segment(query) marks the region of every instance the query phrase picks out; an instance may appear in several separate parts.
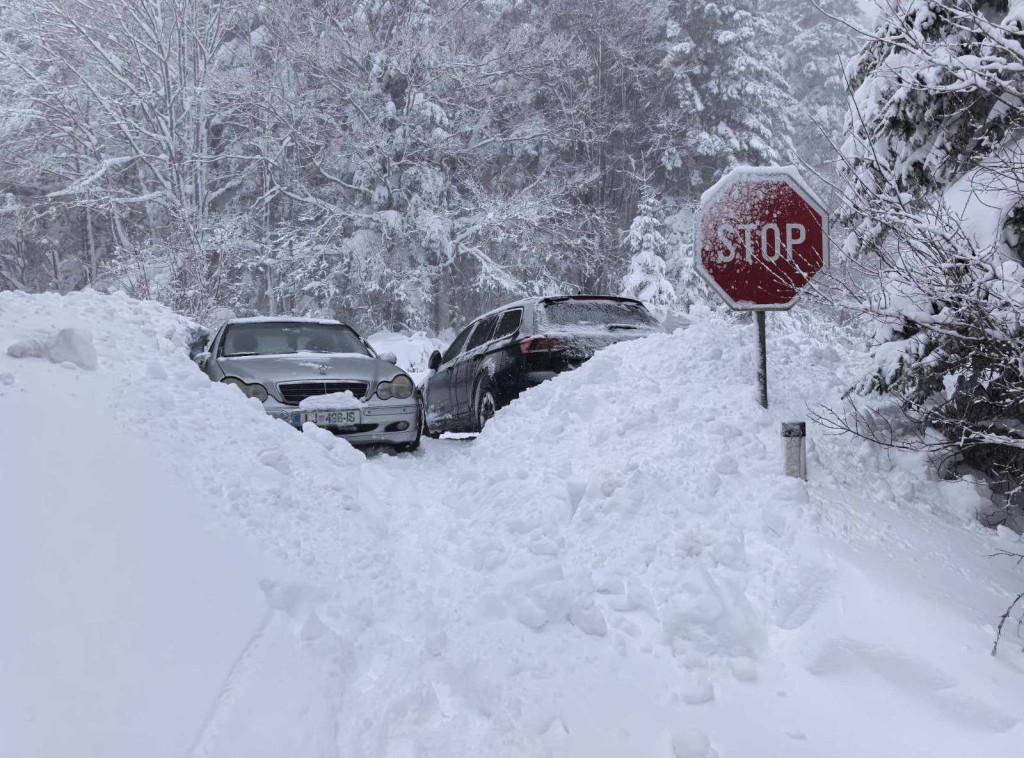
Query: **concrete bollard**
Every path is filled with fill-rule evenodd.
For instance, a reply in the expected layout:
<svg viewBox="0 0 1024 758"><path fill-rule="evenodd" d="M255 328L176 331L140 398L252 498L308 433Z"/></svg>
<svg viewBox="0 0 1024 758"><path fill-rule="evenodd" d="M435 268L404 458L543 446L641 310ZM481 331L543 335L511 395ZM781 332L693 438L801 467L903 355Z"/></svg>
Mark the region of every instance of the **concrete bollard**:
<svg viewBox="0 0 1024 758"><path fill-rule="evenodd" d="M783 447L783 475L807 480L806 433L806 422L790 422L782 424L781 432Z"/></svg>

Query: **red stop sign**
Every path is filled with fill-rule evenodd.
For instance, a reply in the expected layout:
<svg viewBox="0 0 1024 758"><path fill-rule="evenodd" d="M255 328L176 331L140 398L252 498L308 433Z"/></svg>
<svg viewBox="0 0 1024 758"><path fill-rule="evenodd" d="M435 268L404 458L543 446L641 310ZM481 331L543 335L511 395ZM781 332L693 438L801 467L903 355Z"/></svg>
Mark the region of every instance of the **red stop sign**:
<svg viewBox="0 0 1024 758"><path fill-rule="evenodd" d="M698 272L734 310L782 310L790 308L799 294L816 274L828 265L828 217L823 205L792 167L737 168L704 193L696 220L696 265Z"/></svg>

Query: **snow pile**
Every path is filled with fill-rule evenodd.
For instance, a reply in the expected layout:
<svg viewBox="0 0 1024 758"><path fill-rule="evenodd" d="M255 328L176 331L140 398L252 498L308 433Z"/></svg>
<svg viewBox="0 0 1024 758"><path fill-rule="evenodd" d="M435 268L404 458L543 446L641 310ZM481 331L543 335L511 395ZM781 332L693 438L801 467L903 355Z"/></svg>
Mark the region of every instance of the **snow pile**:
<svg viewBox="0 0 1024 758"><path fill-rule="evenodd" d="M334 550L348 538L370 545L374 497L361 487L362 454L328 434L301 435L229 386L211 384L186 357L190 325L156 304L94 294L30 296L0 292L0 499L0 562L6 623L0 629L0 754L26 756L317 755L331 733L334 707L323 695L331 670L312 649L338 655L339 645L317 619L308 599L317 593L293 581L304 560L320 549ZM95 346L95 371L68 371L44 361L14 358L5 348L36 340L53 360L83 358ZM331 509L333 525L303 529L309 507ZM238 534L274 535L272 549L257 551ZM370 560L355 549L355 560Z"/></svg>
<svg viewBox="0 0 1024 758"><path fill-rule="evenodd" d="M410 486L395 493L433 503L401 530L407 574L431 578L416 582L415 604L362 635L359 651L388 650L387 663L359 681L360 700L347 711L357 725L381 712L401 714L399 720L342 732L348 753L367 754L384 739L383 756L411 745L448 755L471 755L484 744L496 755L755 755L906 756L909 744L927 755L1008 755L1020 744L1021 730L1013 704L1024 692L1021 654L1010 644L995 661L988 656L995 621L1022 578L1011 565L990 560L996 541L973 520L985 497L972 484L933 482L921 457L886 453L857 440L811 434L811 483L781 477L779 423L805 417L808 405L835 401L866 359L844 349L845 339L819 326L810 332L789 316L773 317L771 412L756 407L753 395L753 327L704 314L687 330L610 347L581 368L531 391L496 416L475 443L444 459L448 472L431 488L426 471L401 461L380 461L381 468L409 473Z"/></svg>
<svg viewBox="0 0 1024 758"><path fill-rule="evenodd" d="M1024 659L1013 628L998 657L989 657L993 625L1022 578L1012 564L985 557L1001 549L1022 550L1015 535L985 531L973 517L985 498L972 484L936 482L919 456L886 453L854 439L811 434L808 484L779 475L779 423L804 417L807 407L834 401L867 359L823 325L807 330L793 316L770 317L771 411L760 410L753 398L753 326L705 313L684 330L608 347L579 369L532 390L495 417L476 441L426 440L421 454L365 458L344 442L310 425L301 435L229 386L210 384L185 357L186 325L157 305L91 294L35 297L0 294L0 346L48 336L69 323L93 332L98 369L80 373L0 354L0 411L13 432L0 440L0 487L7 498L0 533L3 576L25 576L5 610L29 622L0 628L0 748L14 755L419 756L654 756L699 758L764 755L846 758L1015 754L1024 736L1015 705L1024 695Z"/></svg>
<svg viewBox="0 0 1024 758"><path fill-rule="evenodd" d="M444 341L428 336L422 331L407 335L393 332L377 332L366 339L379 354L390 353L396 355L398 365L412 374L422 374L426 371L430 355L435 350L444 350L447 345Z"/></svg>

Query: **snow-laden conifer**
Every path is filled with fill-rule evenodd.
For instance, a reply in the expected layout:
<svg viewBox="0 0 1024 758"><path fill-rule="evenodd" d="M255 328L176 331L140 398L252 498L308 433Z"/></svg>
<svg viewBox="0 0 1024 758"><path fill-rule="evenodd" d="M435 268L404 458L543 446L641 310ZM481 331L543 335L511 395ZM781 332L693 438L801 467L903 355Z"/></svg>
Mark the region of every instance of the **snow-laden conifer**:
<svg viewBox="0 0 1024 758"><path fill-rule="evenodd" d="M631 256L628 270L622 281L622 294L642 301L660 320L664 320L676 298L672 284L665 278L667 245L663 232L663 223L660 218L661 205L649 190L644 193L637 214L632 221L626 241Z"/></svg>

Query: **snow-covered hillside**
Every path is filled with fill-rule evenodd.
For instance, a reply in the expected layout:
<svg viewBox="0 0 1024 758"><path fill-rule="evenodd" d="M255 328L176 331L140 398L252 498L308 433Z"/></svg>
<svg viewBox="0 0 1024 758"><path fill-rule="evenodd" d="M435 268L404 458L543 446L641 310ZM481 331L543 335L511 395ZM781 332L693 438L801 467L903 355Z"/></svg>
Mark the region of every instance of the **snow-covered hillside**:
<svg viewBox="0 0 1024 758"><path fill-rule="evenodd" d="M682 332L609 347L580 369L537 388L500 413L477 440L426 440L420 454L370 458L318 429L299 435L231 387L210 384L186 358L187 324L158 305L87 293L60 297L0 293L0 582L7 623L0 625L0 756L340 756L366 758L493 756L812 757L1010 756L1020 754L1024 661L1014 627L993 659L993 625L1024 580L1019 568L990 554L1024 546L974 523L983 498L972 484L934 482L923 459L812 431L809 484L780 477L778 424L837 398L862 362L838 333L781 315L770 317L771 411L756 406L751 379L753 328L707 313ZM92 332L97 368L5 354L11 343L47 339L67 326Z"/></svg>

